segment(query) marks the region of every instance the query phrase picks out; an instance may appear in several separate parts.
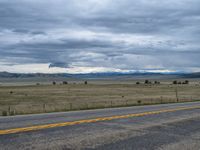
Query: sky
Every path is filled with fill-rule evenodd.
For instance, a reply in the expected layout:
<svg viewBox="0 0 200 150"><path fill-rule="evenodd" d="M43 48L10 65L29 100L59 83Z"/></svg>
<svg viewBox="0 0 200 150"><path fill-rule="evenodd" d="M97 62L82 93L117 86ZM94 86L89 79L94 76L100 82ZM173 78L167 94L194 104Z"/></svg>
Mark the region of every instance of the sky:
<svg viewBox="0 0 200 150"><path fill-rule="evenodd" d="M0 71L23 73L80 73L103 72L200 72L200 0L0 0Z"/></svg>

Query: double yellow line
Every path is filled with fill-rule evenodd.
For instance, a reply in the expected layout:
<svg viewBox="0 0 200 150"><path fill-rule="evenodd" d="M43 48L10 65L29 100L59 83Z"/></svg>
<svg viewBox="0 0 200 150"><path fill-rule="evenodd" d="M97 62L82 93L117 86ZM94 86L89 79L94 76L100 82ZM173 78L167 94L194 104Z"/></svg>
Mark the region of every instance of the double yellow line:
<svg viewBox="0 0 200 150"><path fill-rule="evenodd" d="M173 109L169 109L156 111L147 112L134 114L121 115L108 117L105 117L93 119L82 120L69 122L59 123L55 123L51 124L41 125L26 127L11 129L0 130L0 135L10 134L24 132L40 130L45 129L59 127L69 126L81 124L86 123L91 123L103 121L115 120L116 119L121 119L133 117L139 117L144 116L157 114L169 112L173 112L183 110L199 109L200 107L200 106L196 106L192 107L181 107Z"/></svg>

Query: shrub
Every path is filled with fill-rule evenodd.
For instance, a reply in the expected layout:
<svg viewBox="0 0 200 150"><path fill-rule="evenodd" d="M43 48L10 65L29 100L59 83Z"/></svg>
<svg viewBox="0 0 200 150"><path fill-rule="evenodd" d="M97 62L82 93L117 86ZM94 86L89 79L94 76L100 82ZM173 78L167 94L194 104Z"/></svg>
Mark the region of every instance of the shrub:
<svg viewBox="0 0 200 150"><path fill-rule="evenodd" d="M56 85L56 82L54 81L51 83L54 85Z"/></svg>
<svg viewBox="0 0 200 150"><path fill-rule="evenodd" d="M13 111L10 111L10 116L14 116L15 114L15 110L11 110Z"/></svg>
<svg viewBox="0 0 200 150"><path fill-rule="evenodd" d="M67 81L63 81L64 86L65 85L69 83Z"/></svg>
<svg viewBox="0 0 200 150"><path fill-rule="evenodd" d="M160 82L159 81L155 81L154 84L160 84Z"/></svg>
<svg viewBox="0 0 200 150"><path fill-rule="evenodd" d="M145 80L145 84L149 84L150 83L149 80Z"/></svg>
<svg viewBox="0 0 200 150"><path fill-rule="evenodd" d="M136 82L137 85L141 84L139 83L141 82Z"/></svg>
<svg viewBox="0 0 200 150"><path fill-rule="evenodd" d="M84 84L87 85L88 83L89 82L85 81Z"/></svg>
<svg viewBox="0 0 200 150"><path fill-rule="evenodd" d="M2 116L7 116L8 115L7 111L2 111Z"/></svg>
<svg viewBox="0 0 200 150"><path fill-rule="evenodd" d="M190 81L186 80L185 79L184 84L189 84L189 82Z"/></svg>
<svg viewBox="0 0 200 150"><path fill-rule="evenodd" d="M175 80L174 82L173 80L173 84L176 84L179 83Z"/></svg>

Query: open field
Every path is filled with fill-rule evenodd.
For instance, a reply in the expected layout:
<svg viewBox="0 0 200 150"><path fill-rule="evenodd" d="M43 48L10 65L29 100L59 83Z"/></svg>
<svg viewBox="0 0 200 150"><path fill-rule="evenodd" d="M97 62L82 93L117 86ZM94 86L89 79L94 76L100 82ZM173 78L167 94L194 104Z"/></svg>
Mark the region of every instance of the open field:
<svg viewBox="0 0 200 150"><path fill-rule="evenodd" d="M188 85L172 85L170 81L165 81L158 85L152 84L147 85L143 84L136 85L134 81L126 81L120 82L108 81L91 81L86 85L82 82L78 82L75 84L72 82L66 85L60 84L53 85L49 84L33 85L24 85L18 86L8 85L0 86L0 115L8 115L21 114L38 113L49 112L64 111L85 109L104 108L108 107L127 106L135 105L152 104L177 102L189 101L193 101L200 100L200 85L198 79L197 81L193 81Z"/></svg>

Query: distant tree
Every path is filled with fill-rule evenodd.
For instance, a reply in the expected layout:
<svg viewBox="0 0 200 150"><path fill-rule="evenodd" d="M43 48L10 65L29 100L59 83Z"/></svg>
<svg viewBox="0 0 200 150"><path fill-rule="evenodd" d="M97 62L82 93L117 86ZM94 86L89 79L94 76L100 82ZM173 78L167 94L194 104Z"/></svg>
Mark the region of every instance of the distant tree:
<svg viewBox="0 0 200 150"><path fill-rule="evenodd" d="M186 84L189 84L189 81L187 80L186 79L184 83Z"/></svg>
<svg viewBox="0 0 200 150"><path fill-rule="evenodd" d="M69 83L67 81L63 81L64 86L65 85Z"/></svg>
<svg viewBox="0 0 200 150"><path fill-rule="evenodd" d="M2 111L2 116L7 116L8 114L8 112L6 111Z"/></svg>
<svg viewBox="0 0 200 150"><path fill-rule="evenodd" d="M175 79L173 82L173 84L177 84L178 83Z"/></svg>
<svg viewBox="0 0 200 150"><path fill-rule="evenodd" d="M181 80L180 82L179 80L178 84L182 84Z"/></svg>
<svg viewBox="0 0 200 150"><path fill-rule="evenodd" d="M159 81L155 81L154 84L160 84L160 82Z"/></svg>
<svg viewBox="0 0 200 150"><path fill-rule="evenodd" d="M56 82L54 81L51 83L54 85L56 85Z"/></svg>
<svg viewBox="0 0 200 150"><path fill-rule="evenodd" d="M141 83L137 81L136 84L139 85Z"/></svg>
<svg viewBox="0 0 200 150"><path fill-rule="evenodd" d="M150 83L149 80L145 80L145 84L149 84Z"/></svg>
<svg viewBox="0 0 200 150"><path fill-rule="evenodd" d="M148 80L145 80L145 84L151 84L152 82Z"/></svg>
<svg viewBox="0 0 200 150"><path fill-rule="evenodd" d="M41 85L39 84L41 83L36 83L37 86Z"/></svg>
<svg viewBox="0 0 200 150"><path fill-rule="evenodd" d="M84 84L87 85L88 83L89 82L85 81Z"/></svg>

